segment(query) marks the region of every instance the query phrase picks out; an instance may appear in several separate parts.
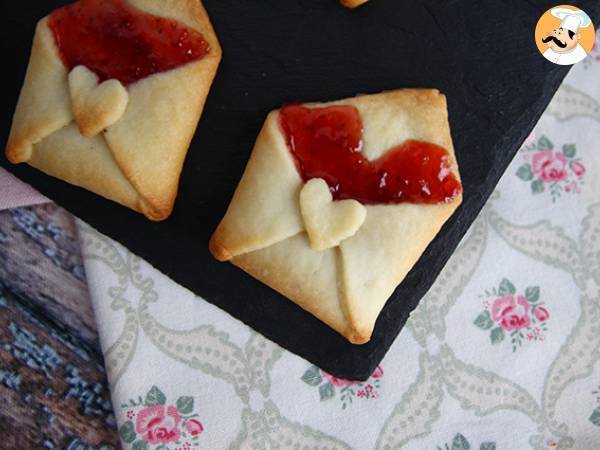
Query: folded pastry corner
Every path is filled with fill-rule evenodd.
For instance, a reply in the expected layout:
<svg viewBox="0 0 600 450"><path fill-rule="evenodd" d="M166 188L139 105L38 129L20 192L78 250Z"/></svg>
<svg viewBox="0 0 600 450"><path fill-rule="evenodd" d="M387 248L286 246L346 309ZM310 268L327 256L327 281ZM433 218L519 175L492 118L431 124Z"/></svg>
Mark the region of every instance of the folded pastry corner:
<svg viewBox="0 0 600 450"><path fill-rule="evenodd" d="M462 200L462 188L449 127L445 97L436 89L403 89L322 104L290 105L269 114L259 135L247 166L226 213L210 241L210 250L217 259L230 262L284 295L356 344L368 342L378 317L385 303Z"/></svg>
<svg viewBox="0 0 600 450"><path fill-rule="evenodd" d="M369 1L370 0L340 0L340 3L345 6L349 8L355 8Z"/></svg>
<svg viewBox="0 0 600 450"><path fill-rule="evenodd" d="M26 76L16 109L6 151L7 158L14 163L27 163L50 175L84 188L142 213L152 220L163 220L170 215L176 198L180 174L187 151L203 110L205 101L221 58L221 48L204 7L199 0L80 0L56 10L38 23Z"/></svg>

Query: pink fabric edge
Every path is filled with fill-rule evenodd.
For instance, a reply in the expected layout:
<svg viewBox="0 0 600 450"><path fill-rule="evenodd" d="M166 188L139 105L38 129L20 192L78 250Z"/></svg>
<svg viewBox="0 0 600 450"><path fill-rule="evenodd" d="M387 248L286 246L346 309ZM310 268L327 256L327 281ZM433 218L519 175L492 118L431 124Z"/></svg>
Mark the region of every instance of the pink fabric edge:
<svg viewBox="0 0 600 450"><path fill-rule="evenodd" d="M13 175L6 171L4 168L0 167L0 210L3 210L41 204L52 201L41 194L29 185L21 181Z"/></svg>

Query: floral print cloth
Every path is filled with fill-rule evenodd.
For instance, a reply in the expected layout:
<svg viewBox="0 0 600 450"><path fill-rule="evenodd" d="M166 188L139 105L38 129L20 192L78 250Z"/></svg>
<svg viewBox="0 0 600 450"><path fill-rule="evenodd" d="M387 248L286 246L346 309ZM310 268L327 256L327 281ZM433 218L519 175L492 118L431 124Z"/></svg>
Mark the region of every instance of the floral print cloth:
<svg viewBox="0 0 600 450"><path fill-rule="evenodd" d="M123 448L136 450L249 449L433 449L446 450L599 449L600 443L600 55L597 47L587 59L575 66L505 174L499 186L430 291L426 295L382 362L365 383L338 379L274 344L217 308L167 278L115 242L80 222L81 238L89 286L97 318Z"/></svg>
<svg viewBox="0 0 600 450"><path fill-rule="evenodd" d="M174 404L168 404L165 396L157 386L153 386L144 397L139 396L137 401L131 398L127 403L121 405L122 409L126 410L126 420L119 428L120 438L127 444L132 444L133 449L148 449L151 445L155 448L182 450L192 449L198 444L200 435L204 429L203 425L198 419L198 414L194 412L194 398L189 396L180 396Z"/></svg>
<svg viewBox="0 0 600 450"><path fill-rule="evenodd" d="M98 321L121 437L125 449L321 449L439 449L443 450L600 449L600 82L600 60L595 53L573 69L529 138L525 142L495 192L430 291L425 296L383 361L365 383L338 379L274 344L217 308L178 285L111 240L81 222L80 227L88 281Z"/></svg>
<svg viewBox="0 0 600 450"><path fill-rule="evenodd" d="M522 340L533 341L544 341L547 328L547 322L550 317L549 311L545 308L540 300L540 290L538 286L527 287L523 294L518 294L514 285L508 279L502 279L498 288L486 289L483 303L484 311L478 315L474 322L475 325L484 330L489 330L490 340L493 345L504 341L509 334L513 352L522 345Z"/></svg>

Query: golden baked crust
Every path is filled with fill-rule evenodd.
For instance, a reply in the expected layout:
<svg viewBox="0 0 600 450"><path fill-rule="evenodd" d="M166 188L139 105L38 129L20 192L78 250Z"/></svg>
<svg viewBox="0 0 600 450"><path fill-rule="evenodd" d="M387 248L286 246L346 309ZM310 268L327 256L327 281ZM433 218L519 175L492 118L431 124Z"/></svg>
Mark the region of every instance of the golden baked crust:
<svg viewBox="0 0 600 450"><path fill-rule="evenodd" d="M279 111L273 111L267 118L245 171L226 214L210 241L210 250L217 259L231 262L281 293L355 343L365 343L370 339L376 319L388 298L413 266L444 223L461 203L462 195L448 203L433 205L398 204L394 205L366 205L366 218L358 230L342 240L338 245L319 251L312 249L300 209L300 196L304 186L279 127ZM363 123L363 154L370 160L377 159L389 149L409 139L424 140L448 149L452 171L459 177L448 121L445 96L433 89L404 89L332 102L324 105L353 105L359 110Z"/></svg>
<svg viewBox="0 0 600 450"><path fill-rule="evenodd" d="M177 20L201 33L210 46L210 52L202 59L166 72L154 74L128 86L126 99L118 86L111 86L104 92L105 102L99 105L96 114L86 116L78 109L78 105L84 104L92 89L87 80L76 82L61 61L47 18L42 19L37 26L28 69L14 117L6 151L8 159L14 163L27 162L46 173L90 190L142 213L152 220L162 220L170 216L177 194L179 179L185 157L204 107L205 101L221 58L221 48L206 12L200 0L126 0L132 5L146 12ZM88 137L76 136L71 126L77 118L80 132ZM101 155L92 155L84 149L102 148ZM47 140L61 143L61 148L48 148ZM72 76L81 66L70 71Z"/></svg>
<svg viewBox="0 0 600 450"><path fill-rule="evenodd" d="M349 8L355 8L365 3L370 0L340 0L340 3L345 6Z"/></svg>

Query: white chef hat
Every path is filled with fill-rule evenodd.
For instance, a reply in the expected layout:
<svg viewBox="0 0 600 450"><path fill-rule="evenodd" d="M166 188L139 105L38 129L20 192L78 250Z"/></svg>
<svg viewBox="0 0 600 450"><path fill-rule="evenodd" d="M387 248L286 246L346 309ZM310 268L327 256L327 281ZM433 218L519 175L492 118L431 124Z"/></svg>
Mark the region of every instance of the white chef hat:
<svg viewBox="0 0 600 450"><path fill-rule="evenodd" d="M569 30L573 32L577 32L579 28L585 28L591 24L591 20L585 12L581 10L573 10L565 8L555 8L551 10L551 14L557 18L561 19L560 27L564 29Z"/></svg>

